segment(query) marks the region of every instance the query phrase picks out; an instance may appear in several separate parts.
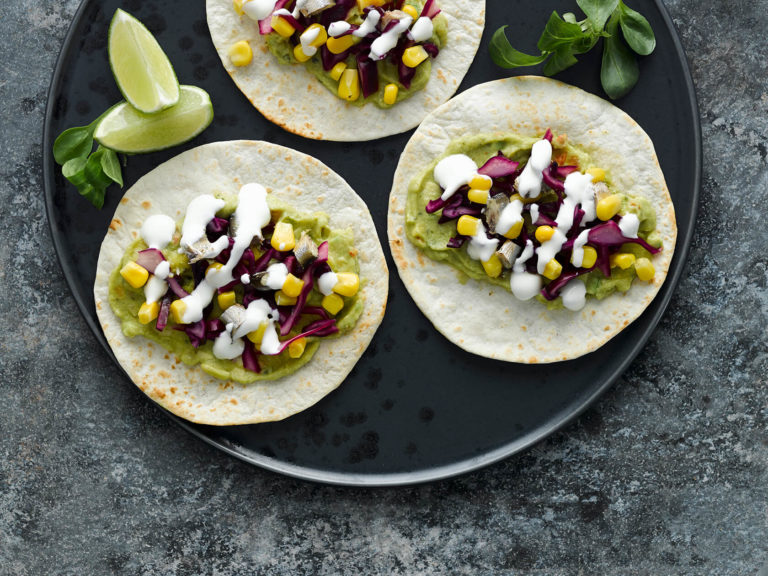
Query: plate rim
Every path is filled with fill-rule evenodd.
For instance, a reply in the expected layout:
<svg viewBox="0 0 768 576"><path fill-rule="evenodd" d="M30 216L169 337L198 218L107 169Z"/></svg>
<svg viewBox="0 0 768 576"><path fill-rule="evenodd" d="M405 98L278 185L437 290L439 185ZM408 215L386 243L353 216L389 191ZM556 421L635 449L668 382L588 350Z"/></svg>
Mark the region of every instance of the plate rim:
<svg viewBox="0 0 768 576"><path fill-rule="evenodd" d="M601 385L579 403L565 410L566 415L556 420L550 420L525 435L492 450L448 464L409 472L371 473L337 472L293 464L285 461L258 454L250 454L244 449L238 450L206 434L200 429L153 403L161 411L184 430L225 453L251 465L300 480L330 485L365 488L406 486L449 479L481 469L528 449L570 424L583 413L616 382L638 355L656 329L678 287L691 245L700 204L703 158L701 122L698 102L689 63L678 32L662 0L653 0L666 28L671 34L673 46L682 67L690 112L692 116L694 153L694 177L692 183L692 208L685 235L678 244L671 266L672 273L666 280L659 300L653 301L657 308L645 332L620 364L604 381ZM93 0L83 0L74 15L58 55L48 89L42 136L42 159L45 211L52 242L58 263L78 310L93 334L115 364L126 374L116 359L90 309L76 290L72 272L63 265L64 247L54 222L55 163L52 150L51 119L55 111L54 91L60 85L63 58L69 51L82 22L82 16Z"/></svg>

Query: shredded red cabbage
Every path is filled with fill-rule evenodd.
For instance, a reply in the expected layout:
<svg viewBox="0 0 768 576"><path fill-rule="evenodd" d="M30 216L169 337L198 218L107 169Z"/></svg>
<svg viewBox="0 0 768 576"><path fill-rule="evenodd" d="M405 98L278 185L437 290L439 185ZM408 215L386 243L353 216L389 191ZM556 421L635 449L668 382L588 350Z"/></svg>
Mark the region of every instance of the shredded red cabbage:
<svg viewBox="0 0 768 576"><path fill-rule="evenodd" d="M545 184L558 193L558 197L565 191L563 182L555 178L555 171L557 164L553 162L549 167L542 172L543 180Z"/></svg>
<svg viewBox="0 0 768 576"><path fill-rule="evenodd" d="M551 130L551 129L548 128L543 138L543 139L547 140L551 143L553 138L553 134Z"/></svg>
<svg viewBox="0 0 768 576"><path fill-rule="evenodd" d="M441 198L437 198L428 202L426 206L426 212L431 214L439 210L443 209L447 202Z"/></svg>
<svg viewBox="0 0 768 576"><path fill-rule="evenodd" d="M450 238L447 244L447 248L460 248L466 241L466 236L456 236L451 238Z"/></svg>
<svg viewBox="0 0 768 576"><path fill-rule="evenodd" d="M495 179L509 176L515 172L519 167L519 163L506 158L500 151L498 155L491 158L483 164L483 166L478 169L478 173Z"/></svg>
<svg viewBox="0 0 768 576"><path fill-rule="evenodd" d="M433 18L441 12L435 0L427 0L427 2L425 3L420 16L425 16L431 18Z"/></svg>
<svg viewBox="0 0 768 576"><path fill-rule="evenodd" d="M346 60L349 50L347 50L339 54L334 54L328 49L326 45L321 46L321 59L324 71L328 72L337 64Z"/></svg>
<svg viewBox="0 0 768 576"><path fill-rule="evenodd" d="M170 295L165 295L161 301L160 308L156 324L155 329L162 332L166 326L168 320L170 309L171 300Z"/></svg>
<svg viewBox="0 0 768 576"><path fill-rule="evenodd" d="M261 35L269 34L272 30L271 22L272 16L271 13L268 17L262 20L258 21L259 31ZM274 7L273 12L283 8L292 0L277 0Z"/></svg>
<svg viewBox="0 0 768 576"><path fill-rule="evenodd" d="M570 174L578 170L578 166L557 166L554 171L556 177L564 179Z"/></svg>
<svg viewBox="0 0 768 576"><path fill-rule="evenodd" d="M364 98L365 98L377 92L379 88L379 76L376 62L361 53L357 55L358 74L360 79L361 90Z"/></svg>
<svg viewBox="0 0 768 576"><path fill-rule="evenodd" d="M242 356L243 367L251 372L260 373L261 369L259 365L256 352L255 347L251 342L246 340L244 349Z"/></svg>
<svg viewBox="0 0 768 576"><path fill-rule="evenodd" d="M327 262L329 253L329 243L326 241L318 246L318 256L307 268L302 278L304 285L290 314L286 320L281 326L281 335L284 336L288 335L298 319L305 304L308 296L313 287L313 274L316 268Z"/></svg>
<svg viewBox="0 0 768 576"><path fill-rule="evenodd" d="M229 221L226 219L218 217L214 217L206 226L206 235L210 242L214 242L227 233L229 225Z"/></svg>
<svg viewBox="0 0 768 576"><path fill-rule="evenodd" d="M189 295L181 286L176 276L169 276L166 280L172 292L179 298L183 298Z"/></svg>
<svg viewBox="0 0 768 576"><path fill-rule="evenodd" d="M154 274L156 268L161 262L165 261L165 258L160 250L153 248L149 248L139 252L136 261L136 263L144 268L150 273Z"/></svg>
<svg viewBox="0 0 768 576"><path fill-rule="evenodd" d="M199 321L191 324L175 325L174 329L185 332L190 340L191 345L195 348L197 348L206 342L206 327L204 319Z"/></svg>
<svg viewBox="0 0 768 576"><path fill-rule="evenodd" d="M274 258L277 252L274 248L270 248L254 263L254 270L253 274L265 271L267 268L271 259Z"/></svg>
<svg viewBox="0 0 768 576"><path fill-rule="evenodd" d="M597 247L615 247L627 243L634 243L640 245L649 252L654 255L659 253L662 249L653 247L640 237L634 238L628 238L623 235L619 226L615 221L609 220L590 229L588 237L588 242Z"/></svg>
<svg viewBox="0 0 768 576"><path fill-rule="evenodd" d="M282 342L278 354L283 352L291 343L301 338L313 335L318 335L326 336L338 332L335 319L316 321L308 326L305 331L284 342Z"/></svg>
<svg viewBox="0 0 768 576"><path fill-rule="evenodd" d="M429 55L433 59L437 57L440 51L438 47L433 43L429 42L425 42L421 45Z"/></svg>
<svg viewBox="0 0 768 576"><path fill-rule="evenodd" d="M541 291L541 293L547 301L551 301L555 299L559 296L560 292L565 285L573 279L579 276L587 273L594 269L594 267L588 269L571 267L565 271L556 279L547 284Z"/></svg>
<svg viewBox="0 0 768 576"><path fill-rule="evenodd" d="M302 310L301 314L308 315L316 315L321 317L327 320L329 316L326 310L321 307L317 307L305 306Z"/></svg>

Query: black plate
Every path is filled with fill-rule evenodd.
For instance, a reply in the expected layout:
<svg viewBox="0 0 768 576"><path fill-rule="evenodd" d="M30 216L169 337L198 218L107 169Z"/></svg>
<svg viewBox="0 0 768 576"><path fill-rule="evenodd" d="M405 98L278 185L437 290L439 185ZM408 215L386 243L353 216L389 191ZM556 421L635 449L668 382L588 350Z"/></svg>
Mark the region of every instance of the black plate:
<svg viewBox="0 0 768 576"><path fill-rule="evenodd" d="M258 466L305 479L349 485L396 485L444 478L481 467L529 447L576 417L616 380L642 348L670 300L688 252L698 201L701 161L700 129L694 91L684 53L667 12L660 2L634 0L633 6L648 17L659 40L655 53L642 61L640 85L618 104L642 125L654 141L676 207L679 230L678 246L667 281L653 304L635 323L598 351L577 360L546 366L515 365L478 358L453 346L435 331L409 298L387 254L392 277L387 315L369 350L342 386L311 409L278 423L221 428L193 425L175 418L179 425L218 448ZM343 176L368 203L385 247L387 201L396 162L411 133L362 144L315 142L287 133L265 120L239 92L222 67L208 35L203 1L85 0L78 11L64 45L51 84L43 142L46 204L56 250L77 304L97 339L110 351L96 319L92 291L99 246L122 192L111 188L104 209L98 212L65 183L51 157L52 140L66 127L86 124L120 98L107 63L106 43L109 20L119 6L138 17L154 32L175 66L180 82L204 87L212 95L216 116L212 126L191 144L161 153L131 157L124 172L127 188L155 166L186 149L202 143L232 139L262 139L297 149L319 158ZM478 55L461 88L509 75L491 63L486 47L493 30L506 23L515 47L532 50L550 12L575 10L573 0L545 2L530 0L488 0L487 27ZM599 54L595 51L558 78L599 95Z"/></svg>

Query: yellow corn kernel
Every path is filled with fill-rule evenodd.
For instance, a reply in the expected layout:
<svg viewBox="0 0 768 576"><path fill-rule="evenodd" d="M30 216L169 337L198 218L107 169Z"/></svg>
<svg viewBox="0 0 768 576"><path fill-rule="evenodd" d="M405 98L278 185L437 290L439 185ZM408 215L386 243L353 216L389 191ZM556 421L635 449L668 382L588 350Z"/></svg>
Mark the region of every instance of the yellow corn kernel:
<svg viewBox="0 0 768 576"><path fill-rule="evenodd" d="M634 255L629 253L617 253L612 255L611 255L609 260L611 268L618 267L621 269L627 269L634 264L636 259Z"/></svg>
<svg viewBox="0 0 768 576"><path fill-rule="evenodd" d="M272 29L279 34L282 38L288 38L292 36L295 31L295 27L285 19L279 16L273 16L271 22Z"/></svg>
<svg viewBox="0 0 768 576"><path fill-rule="evenodd" d="M148 281L149 273L146 269L134 262L128 262L120 271L120 273L127 283L134 288L140 288Z"/></svg>
<svg viewBox="0 0 768 576"><path fill-rule="evenodd" d="M472 188L468 192L468 199L472 202L480 204L487 204L489 194L488 190L484 190Z"/></svg>
<svg viewBox="0 0 768 576"><path fill-rule="evenodd" d="M340 78L338 90L338 96L342 99L349 101L354 101L358 99L360 95L360 83L357 69L346 68L343 72Z"/></svg>
<svg viewBox="0 0 768 576"><path fill-rule="evenodd" d="M358 9L362 12L366 7L373 6L381 6L386 3L387 0L357 0Z"/></svg>
<svg viewBox="0 0 768 576"><path fill-rule="evenodd" d="M594 247L588 246L584 246L583 251L583 256L582 261L581 268L591 268L595 265L597 258L597 252Z"/></svg>
<svg viewBox="0 0 768 576"><path fill-rule="evenodd" d="M333 286L333 291L342 296L351 297L357 293L359 289L359 278L357 274L351 273L337 273L337 283Z"/></svg>
<svg viewBox="0 0 768 576"><path fill-rule="evenodd" d="M649 282L653 280L655 275L655 268L649 259L645 258L638 258L635 263L635 271L638 278L642 281Z"/></svg>
<svg viewBox="0 0 768 576"><path fill-rule="evenodd" d="M176 300L171 303L170 310L171 315L175 323L179 324L183 324L183 316L186 310L186 304L181 300Z"/></svg>
<svg viewBox="0 0 768 576"><path fill-rule="evenodd" d="M291 306L297 303L297 298L289 296L280 290L275 293L275 301L278 306Z"/></svg>
<svg viewBox="0 0 768 576"><path fill-rule="evenodd" d="M341 77L347 66L345 62L339 62L330 70L329 74L335 81L339 81Z"/></svg>
<svg viewBox="0 0 768 576"><path fill-rule="evenodd" d="M263 339L268 323L264 321L256 330L249 333L246 336L250 341L258 346L260 345Z"/></svg>
<svg viewBox="0 0 768 576"><path fill-rule="evenodd" d="M586 173L592 175L592 182L601 182L605 180L605 171L600 168L591 168L586 171Z"/></svg>
<svg viewBox="0 0 768 576"><path fill-rule="evenodd" d="M150 304L145 301L141 306L138 313L138 318L141 324L148 324L157 318L160 310L160 306L159 302L154 302Z"/></svg>
<svg viewBox="0 0 768 576"><path fill-rule="evenodd" d="M621 206L621 197L617 194L612 194L599 200L596 206L596 214L599 219L605 221L609 220L618 213Z"/></svg>
<svg viewBox="0 0 768 576"><path fill-rule="evenodd" d="M295 59L299 62L305 62L309 60L312 56L305 53L303 49L301 44L297 44L294 48L293 52Z"/></svg>
<svg viewBox="0 0 768 576"><path fill-rule="evenodd" d="M243 8L244 0L233 0L233 7L236 13L241 17L244 13Z"/></svg>
<svg viewBox="0 0 768 576"><path fill-rule="evenodd" d="M398 86L394 83L390 83L385 86L383 98L385 104L389 105L393 105L396 103L399 90Z"/></svg>
<svg viewBox="0 0 768 576"><path fill-rule="evenodd" d="M325 296L322 301L322 307L330 313L330 314L335 315L343 309L344 305L344 301L342 297L336 294L332 294Z"/></svg>
<svg viewBox="0 0 768 576"><path fill-rule="evenodd" d="M503 236L509 239L515 239L519 236L521 232L523 227L524 222L521 218L521 220L512 225L510 228Z"/></svg>
<svg viewBox="0 0 768 576"><path fill-rule="evenodd" d="M543 274L543 276L551 280L557 279L560 275L562 271L562 266L557 260L553 258L546 265Z"/></svg>
<svg viewBox="0 0 768 576"><path fill-rule="evenodd" d="M218 270L220 270L224 265L218 262L212 262L207 268L205 273L206 277L210 272Z"/></svg>
<svg viewBox="0 0 768 576"><path fill-rule="evenodd" d="M471 216L467 215L463 215L459 217L457 224L457 230L459 234L467 236L474 236L477 232L478 226L480 222L478 218Z"/></svg>
<svg viewBox="0 0 768 576"><path fill-rule="evenodd" d="M542 244L552 238L555 232L554 228L550 226L545 225L537 227L535 234L536 239Z"/></svg>
<svg viewBox="0 0 768 576"><path fill-rule="evenodd" d="M487 275L492 278L495 278L501 275L502 269L502 264L498 256L494 253L489 260L482 262L481 263Z"/></svg>
<svg viewBox="0 0 768 576"><path fill-rule="evenodd" d="M336 38L331 37L327 39L326 45L329 51L334 54L340 54L350 49L357 41L356 37L350 34Z"/></svg>
<svg viewBox="0 0 768 576"><path fill-rule="evenodd" d="M236 303L236 296L234 291L226 291L218 294L217 299L219 307L223 310L225 310Z"/></svg>
<svg viewBox="0 0 768 576"><path fill-rule="evenodd" d="M239 67L246 66L251 63L253 56L252 50L248 41L243 40L235 43L230 48L228 53L230 60L234 66Z"/></svg>
<svg viewBox="0 0 768 576"><path fill-rule="evenodd" d="M290 343L288 347L289 356L292 358L299 358L303 355L306 345L307 341L305 337L302 337Z"/></svg>
<svg viewBox="0 0 768 576"><path fill-rule="evenodd" d="M413 18L414 21L418 19L419 17L419 13L414 6L409 5L405 5L400 9L404 12Z"/></svg>
<svg viewBox="0 0 768 576"><path fill-rule="evenodd" d="M318 23L316 23L309 26L301 35L302 38L306 35L314 35L316 30L317 32L315 39L310 42L309 45L315 48L319 48L323 46L326 42L328 38L327 32L324 26Z"/></svg>
<svg viewBox="0 0 768 576"><path fill-rule="evenodd" d="M288 297L297 298L300 294L304 286L304 281L289 273L287 276L282 288L282 292Z"/></svg>
<svg viewBox="0 0 768 576"><path fill-rule="evenodd" d="M493 181L489 176L478 174L472 178L468 184L471 189L474 189L487 191L491 189Z"/></svg>
<svg viewBox="0 0 768 576"><path fill-rule="evenodd" d="M276 251L285 252L293 250L295 246L295 237L292 224L280 221L276 225L271 240L271 245Z"/></svg>
<svg viewBox="0 0 768 576"><path fill-rule="evenodd" d="M407 67L414 68L428 58L428 54L422 46L418 45L406 49L403 54L402 61Z"/></svg>

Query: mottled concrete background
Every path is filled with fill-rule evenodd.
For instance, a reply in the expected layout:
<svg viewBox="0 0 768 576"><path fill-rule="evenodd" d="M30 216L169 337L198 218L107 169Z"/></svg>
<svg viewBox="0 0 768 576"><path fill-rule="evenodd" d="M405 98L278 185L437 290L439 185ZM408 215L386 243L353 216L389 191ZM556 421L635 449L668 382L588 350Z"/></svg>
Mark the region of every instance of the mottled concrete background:
<svg viewBox="0 0 768 576"><path fill-rule="evenodd" d="M732 2L667 1L690 58L701 107L705 151L704 186L699 220L687 270L666 316L647 347L619 383L577 422L522 456L459 479L421 487L367 491L311 485L255 469L209 447L172 424L129 386L112 384L122 378L91 335L74 305L54 255L43 207L40 142L47 88L56 56L78 2L74 0L4 0L0 5L0 141L3 147L0 168L0 327L0 574L348 574L681 575L756 575L768 561L768 297L767 156L768 142L768 0Z"/></svg>

